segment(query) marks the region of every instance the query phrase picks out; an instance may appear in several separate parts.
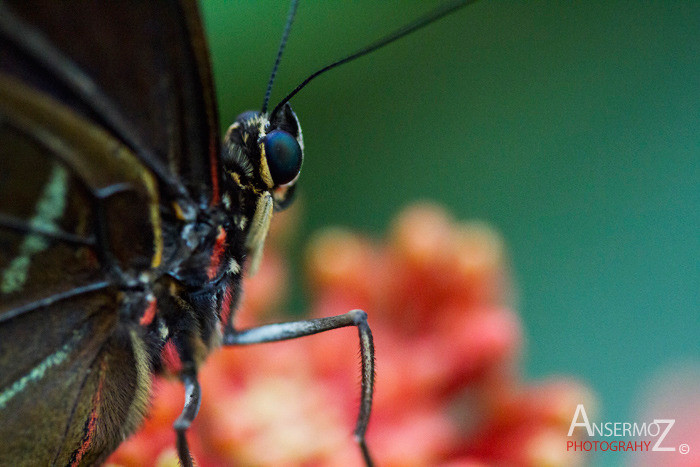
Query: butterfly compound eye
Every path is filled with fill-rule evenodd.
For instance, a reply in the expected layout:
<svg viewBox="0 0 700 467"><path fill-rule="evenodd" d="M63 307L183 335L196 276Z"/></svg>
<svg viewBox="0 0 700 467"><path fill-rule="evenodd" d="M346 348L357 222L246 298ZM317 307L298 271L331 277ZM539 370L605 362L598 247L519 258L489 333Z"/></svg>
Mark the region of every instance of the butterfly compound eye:
<svg viewBox="0 0 700 467"><path fill-rule="evenodd" d="M299 173L302 163L302 151L300 146L296 139L290 134L282 130L274 130L265 136L265 152L268 165L272 179L277 186L286 184L294 180Z"/></svg>

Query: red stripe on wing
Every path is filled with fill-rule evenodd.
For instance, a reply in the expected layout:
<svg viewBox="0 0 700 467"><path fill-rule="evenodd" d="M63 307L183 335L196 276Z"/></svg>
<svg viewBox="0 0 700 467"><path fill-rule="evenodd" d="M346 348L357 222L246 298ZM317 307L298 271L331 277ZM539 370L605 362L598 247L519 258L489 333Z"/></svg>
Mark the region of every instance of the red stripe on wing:
<svg viewBox="0 0 700 467"><path fill-rule="evenodd" d="M93 396L92 407L91 411L85 424L84 433L80 446L77 451L75 451L71 457L71 467L74 467L79 465L82 458L88 450L94 439L97 427L98 417L98 413L102 399L102 391L106 373L106 363L105 359L101 359L99 379L97 390Z"/></svg>

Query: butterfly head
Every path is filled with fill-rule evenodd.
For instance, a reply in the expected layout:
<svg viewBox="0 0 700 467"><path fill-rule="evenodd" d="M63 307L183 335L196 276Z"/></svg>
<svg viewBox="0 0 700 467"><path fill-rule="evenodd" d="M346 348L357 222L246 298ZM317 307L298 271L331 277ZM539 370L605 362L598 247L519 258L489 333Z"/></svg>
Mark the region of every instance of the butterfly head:
<svg viewBox="0 0 700 467"><path fill-rule="evenodd" d="M225 136L222 158L224 174L224 192L223 201L228 211L242 210L237 214L247 216L246 223L251 227L247 230L246 246L252 259L249 271L254 272L258 263L273 211L283 209L290 204L301 168L303 157L303 141L301 129L297 118L290 105L286 104L271 115L263 112L250 111L240 114L229 128Z"/></svg>
<svg viewBox="0 0 700 467"><path fill-rule="evenodd" d="M240 114L229 128L225 138L223 152L223 165L227 185L233 188L260 193L267 192L271 194L276 210L284 208L289 202L301 169L303 157L303 142L301 129L296 115L288 104L271 116L265 113L250 111Z"/></svg>

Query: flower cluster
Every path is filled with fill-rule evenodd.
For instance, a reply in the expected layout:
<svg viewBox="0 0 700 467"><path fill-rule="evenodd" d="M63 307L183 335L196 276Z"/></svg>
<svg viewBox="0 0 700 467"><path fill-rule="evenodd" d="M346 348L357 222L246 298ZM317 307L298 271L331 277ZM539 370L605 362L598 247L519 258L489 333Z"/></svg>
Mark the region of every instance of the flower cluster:
<svg viewBox="0 0 700 467"><path fill-rule="evenodd" d="M398 216L385 243L346 230L328 229L314 238L307 252L307 275L312 297L311 317L338 315L356 308L367 310L375 340L377 363L376 391L367 442L380 465L576 465L586 460L581 453L566 452L567 433L577 402L592 406L588 389L566 378L532 385L522 382L518 367L523 332L512 302L503 245L498 235L482 223L456 223L439 207L425 204L409 207ZM358 340L354 328L345 328L298 340L218 351L208 361L200 376L203 393L202 409L187 437L197 465L362 465L351 435L357 413L359 395ZM177 465L172 424L182 408L184 396L179 383L158 379L151 413L143 429L122 445L109 462L120 465ZM274 248L268 248L259 274L245 283L245 298L237 319L244 327L281 318L264 314L280 301L286 283L286 265Z"/></svg>

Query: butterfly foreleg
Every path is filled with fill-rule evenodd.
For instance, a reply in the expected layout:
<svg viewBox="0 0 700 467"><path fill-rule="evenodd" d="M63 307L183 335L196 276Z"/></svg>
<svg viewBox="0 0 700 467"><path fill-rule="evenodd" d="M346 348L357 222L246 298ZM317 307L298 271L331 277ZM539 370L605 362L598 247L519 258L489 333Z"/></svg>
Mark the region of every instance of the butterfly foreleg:
<svg viewBox="0 0 700 467"><path fill-rule="evenodd" d="M361 310L353 310L345 314L332 317L312 319L283 323L269 324L242 330L236 330L230 327L225 333L223 339L223 346L246 345L294 339L331 330L349 326L357 326L359 334L362 374L360 406L356 427L354 433L356 441L360 447L366 465L372 467L373 463L366 442L365 436L371 411L374 386L374 344L366 313Z"/></svg>

